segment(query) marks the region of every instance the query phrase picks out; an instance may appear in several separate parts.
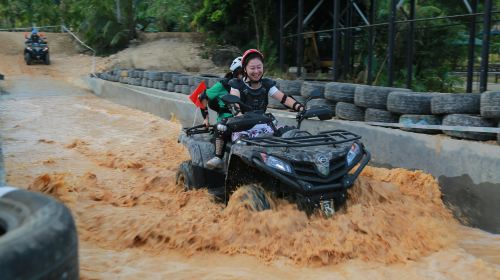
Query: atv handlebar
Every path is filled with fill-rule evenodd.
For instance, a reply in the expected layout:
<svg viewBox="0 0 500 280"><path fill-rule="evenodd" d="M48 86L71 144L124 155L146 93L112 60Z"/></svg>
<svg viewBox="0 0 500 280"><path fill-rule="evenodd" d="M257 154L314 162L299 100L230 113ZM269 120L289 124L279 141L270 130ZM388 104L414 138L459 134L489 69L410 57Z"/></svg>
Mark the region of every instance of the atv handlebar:
<svg viewBox="0 0 500 280"><path fill-rule="evenodd" d="M208 133L212 133L214 130L213 126L210 126L208 127L203 124L199 125L187 128L183 128L183 129L187 136L198 134Z"/></svg>

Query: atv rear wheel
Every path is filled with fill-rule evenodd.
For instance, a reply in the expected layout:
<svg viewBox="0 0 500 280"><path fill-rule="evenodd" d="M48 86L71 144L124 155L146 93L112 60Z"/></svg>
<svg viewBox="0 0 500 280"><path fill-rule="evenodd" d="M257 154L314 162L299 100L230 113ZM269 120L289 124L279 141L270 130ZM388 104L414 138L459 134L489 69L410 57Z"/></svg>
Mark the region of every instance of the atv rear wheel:
<svg viewBox="0 0 500 280"><path fill-rule="evenodd" d="M228 203L228 209L234 209L238 208L243 207L249 210L258 212L261 211L272 209L274 206L273 200L271 198L260 185L255 184L252 184L239 187L231 196Z"/></svg>
<svg viewBox="0 0 500 280"><path fill-rule="evenodd" d="M183 161L179 166L179 168L176 174L176 185L182 187L185 191L192 190L193 188L193 170L191 165L191 161Z"/></svg>

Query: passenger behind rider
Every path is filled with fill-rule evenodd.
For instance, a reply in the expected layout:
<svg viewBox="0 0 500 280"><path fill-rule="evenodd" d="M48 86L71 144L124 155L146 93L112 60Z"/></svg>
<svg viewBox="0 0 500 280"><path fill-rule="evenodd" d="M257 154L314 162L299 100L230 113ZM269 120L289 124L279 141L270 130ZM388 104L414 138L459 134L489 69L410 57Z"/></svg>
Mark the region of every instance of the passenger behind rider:
<svg viewBox="0 0 500 280"><path fill-rule="evenodd" d="M229 85L229 81L234 78L241 79L243 76L242 66L241 61L242 57L236 57L232 62L230 66L230 72L226 73L225 77L218 82L213 86L201 94L200 94L198 98L205 108L200 110L203 117L205 126L209 127L209 117L208 108L209 108L217 112L217 122L220 122L222 119L231 117L233 116L221 98L225 95L229 94L231 88Z"/></svg>
<svg viewBox="0 0 500 280"><path fill-rule="evenodd" d="M44 38L45 40L45 37L43 33L39 33L37 29L35 28L33 28L30 35L27 39L25 43L27 44L36 43L45 43Z"/></svg>
<svg viewBox="0 0 500 280"><path fill-rule="evenodd" d="M297 101L292 97L285 94L278 89L274 80L267 78L263 78L264 70L264 57L261 52L255 49L249 49L242 56L243 79L233 79L228 83L231 87L230 94L237 96L241 99L241 102L251 108L250 110L241 109L239 115L246 112L255 111L265 112L267 108L269 96L279 101L287 107L296 111L300 111L304 110L304 106ZM227 119L223 119L216 127L216 142L215 157L207 161L207 168L220 168L224 165L222 159L224 155L224 150L225 142L234 131L229 131L225 123Z"/></svg>

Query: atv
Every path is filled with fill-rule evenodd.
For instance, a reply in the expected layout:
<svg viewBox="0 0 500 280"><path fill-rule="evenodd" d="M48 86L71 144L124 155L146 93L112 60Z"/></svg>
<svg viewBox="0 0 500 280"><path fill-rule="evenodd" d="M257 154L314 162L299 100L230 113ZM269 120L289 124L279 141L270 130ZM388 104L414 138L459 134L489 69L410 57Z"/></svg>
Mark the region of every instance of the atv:
<svg viewBox="0 0 500 280"><path fill-rule="evenodd" d="M47 43L43 42L27 42L24 51L24 58L27 65L31 65L33 62L38 61L43 63L47 65L50 65L50 61L49 48Z"/></svg>
<svg viewBox="0 0 500 280"><path fill-rule="evenodd" d="M183 129L178 141L188 148L191 159L180 164L176 177L176 183L186 190L205 188L219 201L227 204L233 192L242 185L249 189L249 193L242 196L254 210L263 210L270 209L272 204L269 200L273 198L284 198L295 204L309 215L319 210L324 216L329 217L344 206L347 198L347 191L370 160L370 154L360 141L361 137L353 133L343 130L324 131L314 134L299 129L303 120L316 117L322 120L331 119L333 114L329 107L318 106L310 108L296 114L297 127L288 127L276 128L273 114L253 113L251 112L229 119L226 124L231 131L247 130L257 124L268 124L275 129L274 135L251 138L242 138L226 145L223 168L215 170L207 169L206 162L215 155L213 128L200 125ZM226 95L222 99L234 112L236 103L245 107L236 96ZM320 94L313 94L306 102Z"/></svg>

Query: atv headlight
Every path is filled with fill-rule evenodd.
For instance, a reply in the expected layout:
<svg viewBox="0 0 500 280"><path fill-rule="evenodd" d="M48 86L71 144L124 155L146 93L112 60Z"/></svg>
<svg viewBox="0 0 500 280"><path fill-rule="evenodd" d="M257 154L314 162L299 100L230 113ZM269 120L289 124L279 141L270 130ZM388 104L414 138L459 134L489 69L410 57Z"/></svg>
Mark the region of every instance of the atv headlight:
<svg viewBox="0 0 500 280"><path fill-rule="evenodd" d="M362 150L359 144L357 143L353 143L346 157L348 167L349 166L354 162L354 160L357 158L361 155L362 151Z"/></svg>
<svg viewBox="0 0 500 280"><path fill-rule="evenodd" d="M276 157L265 154L266 153L260 153L263 162L268 166L275 169L289 173L292 173L292 167L286 162Z"/></svg>
<svg viewBox="0 0 500 280"><path fill-rule="evenodd" d="M27 47L27 50L31 51L33 49L31 47Z"/></svg>
<svg viewBox="0 0 500 280"><path fill-rule="evenodd" d="M46 47L42 50L44 51L48 51L48 47Z"/></svg>

